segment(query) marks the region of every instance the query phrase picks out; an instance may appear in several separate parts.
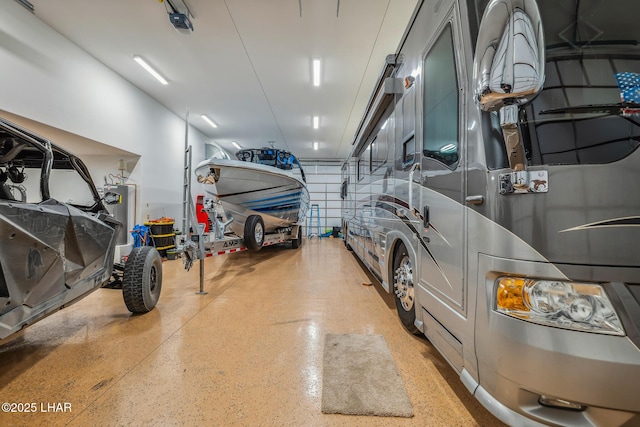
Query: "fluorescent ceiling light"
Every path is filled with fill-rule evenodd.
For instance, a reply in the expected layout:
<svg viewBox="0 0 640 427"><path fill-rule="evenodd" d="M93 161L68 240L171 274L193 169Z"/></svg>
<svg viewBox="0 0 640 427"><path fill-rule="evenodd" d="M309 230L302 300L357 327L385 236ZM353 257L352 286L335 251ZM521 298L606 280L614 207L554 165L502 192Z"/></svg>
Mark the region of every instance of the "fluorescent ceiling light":
<svg viewBox="0 0 640 427"><path fill-rule="evenodd" d="M321 66L320 59L314 59L313 62L313 85L316 86L320 86L320 68Z"/></svg>
<svg viewBox="0 0 640 427"><path fill-rule="evenodd" d="M212 121L207 115L203 114L201 116L208 124L214 128L216 128L218 127L217 124Z"/></svg>
<svg viewBox="0 0 640 427"><path fill-rule="evenodd" d="M232 145L238 149L239 151L242 148L236 141L232 141Z"/></svg>
<svg viewBox="0 0 640 427"><path fill-rule="evenodd" d="M318 129L319 127L319 116L313 116L313 127L314 129Z"/></svg>
<svg viewBox="0 0 640 427"><path fill-rule="evenodd" d="M167 80L162 76L146 62L143 58L138 55L133 55L133 59L148 72L153 76L161 83L164 85L168 84Z"/></svg>
<svg viewBox="0 0 640 427"><path fill-rule="evenodd" d="M318 149L318 142L313 142L313 148L316 152Z"/></svg>

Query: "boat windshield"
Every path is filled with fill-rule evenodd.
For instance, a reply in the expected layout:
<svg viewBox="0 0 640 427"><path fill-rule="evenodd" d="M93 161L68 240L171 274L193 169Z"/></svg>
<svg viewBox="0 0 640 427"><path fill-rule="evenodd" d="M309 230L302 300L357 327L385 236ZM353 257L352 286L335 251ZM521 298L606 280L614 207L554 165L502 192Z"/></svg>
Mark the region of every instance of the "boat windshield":
<svg viewBox="0 0 640 427"><path fill-rule="evenodd" d="M542 90L534 100L520 111L520 125L529 165L610 163L624 158L640 146L640 26L636 22L640 7L638 0L537 0L544 30L546 50L545 82ZM469 1L480 18L489 0ZM500 138L499 120L494 112L491 122L493 140Z"/></svg>
<svg viewBox="0 0 640 427"><path fill-rule="evenodd" d="M283 150L271 148L263 148L261 149L249 149L241 150L236 153L237 158L242 161L260 164L275 167L279 169L295 172L299 172L305 182L306 182L305 176L301 166L297 158L290 152Z"/></svg>

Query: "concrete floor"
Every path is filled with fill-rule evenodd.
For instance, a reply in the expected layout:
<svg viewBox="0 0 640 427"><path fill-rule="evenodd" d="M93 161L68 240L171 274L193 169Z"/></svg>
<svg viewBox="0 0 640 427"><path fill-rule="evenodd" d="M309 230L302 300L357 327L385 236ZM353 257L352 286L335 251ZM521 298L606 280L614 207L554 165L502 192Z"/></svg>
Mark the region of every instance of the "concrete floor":
<svg viewBox="0 0 640 427"><path fill-rule="evenodd" d="M163 290L157 308L145 315L133 316L126 309L119 290L100 289L83 300L27 329L22 336L0 347L0 402L34 403L35 413L0 413L0 426L70 425L75 426L150 425L259 426L497 426L502 425L471 396L452 369L426 339L407 334L397 319L393 300L379 285L363 286L372 282L352 253L346 251L340 239L322 239L319 243L307 242L298 250L273 246L256 253L244 252L205 260L205 296L197 295L199 274L197 262L189 273L183 270L181 261L165 261ZM385 338L403 378L416 415L412 419L401 418L331 415L321 413L323 339L326 333L382 334Z"/></svg>

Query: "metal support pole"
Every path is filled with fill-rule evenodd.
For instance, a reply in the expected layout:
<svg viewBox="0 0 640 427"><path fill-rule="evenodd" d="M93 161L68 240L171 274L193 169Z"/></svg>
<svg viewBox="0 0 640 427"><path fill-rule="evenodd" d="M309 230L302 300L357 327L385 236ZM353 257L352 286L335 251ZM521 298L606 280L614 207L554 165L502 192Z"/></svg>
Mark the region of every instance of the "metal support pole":
<svg viewBox="0 0 640 427"><path fill-rule="evenodd" d="M189 229L191 228L194 234L198 234L198 255L200 266L199 291L195 294L205 295L208 293L204 291L204 261L205 257L204 238L203 230L199 226L195 210L191 208L194 204L191 194L192 147L188 143L189 131L189 110L187 109L185 120L185 147L184 166L183 197L183 227L182 234L185 245L189 236Z"/></svg>
<svg viewBox="0 0 640 427"><path fill-rule="evenodd" d="M197 213L191 209L191 205L193 205L193 200L191 196L190 185L189 183L189 199L192 203L189 203L189 214L193 228L197 231L198 236L199 258L199 273L200 275L199 280L200 286L199 291L195 294L204 295L208 294L204 290L204 261L205 257L204 236L204 227L201 228L197 220ZM192 167L192 156L191 147L189 147L188 160L188 170L191 171Z"/></svg>
<svg viewBox="0 0 640 427"><path fill-rule="evenodd" d="M188 142L189 114L188 108L186 112L185 123L184 160L183 179L183 216L182 237L185 242L188 235L188 222L190 218L189 211L191 198L190 189L190 149Z"/></svg>
<svg viewBox="0 0 640 427"><path fill-rule="evenodd" d="M196 293L200 295L205 295L209 293L204 291L204 257L202 257L199 262L200 272L200 288L199 292Z"/></svg>
<svg viewBox="0 0 640 427"><path fill-rule="evenodd" d="M189 148L189 108L187 111L184 121L184 163L182 173L182 238L186 239L189 231L187 227L189 219L189 205L191 197L191 193L188 192L190 179L189 173L191 169L189 165L189 152L191 151Z"/></svg>

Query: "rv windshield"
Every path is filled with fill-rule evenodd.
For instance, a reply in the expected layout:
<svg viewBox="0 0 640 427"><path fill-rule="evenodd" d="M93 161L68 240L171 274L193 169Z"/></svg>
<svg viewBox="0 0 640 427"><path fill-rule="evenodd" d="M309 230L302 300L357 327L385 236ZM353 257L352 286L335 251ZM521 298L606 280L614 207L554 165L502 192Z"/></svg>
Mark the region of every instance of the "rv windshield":
<svg viewBox="0 0 640 427"><path fill-rule="evenodd" d="M640 145L640 51L640 27L636 22L640 7L638 0L537 0L544 29L546 52L545 82L542 90L532 103L521 109L520 124L529 165L613 163L627 156ZM470 2L479 20L488 0Z"/></svg>

